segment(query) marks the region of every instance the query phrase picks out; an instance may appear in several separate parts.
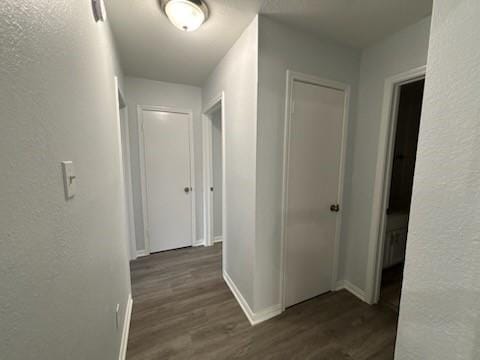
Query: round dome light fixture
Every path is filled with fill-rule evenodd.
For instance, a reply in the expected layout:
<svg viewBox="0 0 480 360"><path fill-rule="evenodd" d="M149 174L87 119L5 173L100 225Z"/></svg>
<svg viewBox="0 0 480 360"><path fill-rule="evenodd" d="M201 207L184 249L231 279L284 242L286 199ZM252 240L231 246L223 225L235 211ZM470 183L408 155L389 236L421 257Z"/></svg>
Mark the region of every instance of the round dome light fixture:
<svg viewBox="0 0 480 360"><path fill-rule="evenodd" d="M208 19L208 6L201 0L164 0L162 6L163 10L170 21L174 26L183 31L195 31Z"/></svg>

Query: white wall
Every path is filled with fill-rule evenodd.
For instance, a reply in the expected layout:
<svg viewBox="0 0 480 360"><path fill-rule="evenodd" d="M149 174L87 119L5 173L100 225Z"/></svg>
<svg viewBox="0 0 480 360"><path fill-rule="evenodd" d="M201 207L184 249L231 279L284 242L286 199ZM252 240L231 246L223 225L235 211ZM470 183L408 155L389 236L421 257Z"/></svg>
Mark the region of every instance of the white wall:
<svg viewBox="0 0 480 360"><path fill-rule="evenodd" d="M426 60L428 49L430 18L426 18L416 24L410 26L380 42L364 50L361 59L358 110L357 119L350 135L350 153L352 160L349 164L350 168L350 178L346 185L346 196L344 210L343 231L342 235L344 267L340 275L362 290L366 288L368 253L370 238L370 226L372 219L372 200L374 191L379 191L383 189L374 189L374 185L378 152L379 133L385 80L389 77L426 64Z"/></svg>
<svg viewBox="0 0 480 360"><path fill-rule="evenodd" d="M403 287L395 358L399 360L428 359L444 360L457 359L480 359L480 249L479 245L480 221L480 52L480 2L476 0L436 0L434 4L424 103L420 129Z"/></svg>
<svg viewBox="0 0 480 360"><path fill-rule="evenodd" d="M202 136L201 113L201 89L198 87L183 85L130 77L125 77L125 95L127 99L130 137L130 147L132 178L133 201L135 217L135 228L137 247L137 252L145 249L142 202L140 178L139 141L138 132L137 105L150 105L171 107L192 110L193 114L195 170L195 182L194 187L196 206L196 230L197 240L203 240L203 186L202 163Z"/></svg>
<svg viewBox="0 0 480 360"><path fill-rule="evenodd" d="M108 25L94 22L90 1L60 0L56 1L6 0L0 6L0 106L2 110L0 138L0 352L2 359L59 359L114 359L118 357L125 306L130 290L124 193L122 179L119 136L120 130L116 114L116 90L114 86L114 74L121 75L115 56ZM66 202L60 164L61 160L73 160L77 178L77 195ZM115 305L120 303L120 330L115 327Z"/></svg>
<svg viewBox="0 0 480 360"><path fill-rule="evenodd" d="M220 107L211 114L212 130L212 161L213 183L214 190L213 195L213 237L222 237L222 163L222 140L221 107Z"/></svg>
<svg viewBox="0 0 480 360"><path fill-rule="evenodd" d="M355 115L360 55L359 51L317 38L274 21L264 16L260 16L259 27L259 93L257 139L257 198L255 286L255 309L259 310L280 303L280 250L283 150L285 109L286 73L288 69L313 75L326 79L349 84L352 88L350 113L351 123L355 122Z"/></svg>
<svg viewBox="0 0 480 360"><path fill-rule="evenodd" d="M255 231L256 132L257 112L257 81L258 59L258 21L256 17L213 71L202 88L202 97L204 106L208 106L223 90L225 95L225 149L226 195L227 203L224 230L226 253L225 263L226 271L250 306L253 307L253 278Z"/></svg>

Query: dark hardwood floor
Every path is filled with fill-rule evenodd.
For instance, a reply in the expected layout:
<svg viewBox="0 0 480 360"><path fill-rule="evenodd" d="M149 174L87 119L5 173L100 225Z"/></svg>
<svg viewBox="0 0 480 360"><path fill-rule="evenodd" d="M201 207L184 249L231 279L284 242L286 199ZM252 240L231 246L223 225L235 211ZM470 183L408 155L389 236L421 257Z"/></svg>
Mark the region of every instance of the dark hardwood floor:
<svg viewBox="0 0 480 360"><path fill-rule="evenodd" d="M384 360L393 359L397 314L387 306L369 306L346 291L341 291L320 296L292 307L277 317L255 326L251 326L222 278L221 269L221 244L208 248L189 248L160 253L136 260L131 263L132 284L134 300L127 354L127 360L152 359L356 359Z"/></svg>

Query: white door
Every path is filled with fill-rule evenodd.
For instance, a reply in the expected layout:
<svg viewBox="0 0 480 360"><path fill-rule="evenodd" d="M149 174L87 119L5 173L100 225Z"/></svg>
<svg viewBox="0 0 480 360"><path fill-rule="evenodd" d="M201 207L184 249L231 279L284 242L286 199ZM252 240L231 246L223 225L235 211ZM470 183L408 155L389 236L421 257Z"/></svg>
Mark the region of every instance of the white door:
<svg viewBox="0 0 480 360"><path fill-rule="evenodd" d="M286 291L285 305L290 306L329 291L332 290L333 265L336 231L337 211L330 208L338 202L345 95L344 91L297 81L293 81L292 110L290 123L289 154L287 181L286 247Z"/></svg>
<svg viewBox="0 0 480 360"><path fill-rule="evenodd" d="M191 114L157 111L142 111L146 195L148 239L150 244L150 252L155 252L183 247L192 246L192 190L191 186L190 121Z"/></svg>

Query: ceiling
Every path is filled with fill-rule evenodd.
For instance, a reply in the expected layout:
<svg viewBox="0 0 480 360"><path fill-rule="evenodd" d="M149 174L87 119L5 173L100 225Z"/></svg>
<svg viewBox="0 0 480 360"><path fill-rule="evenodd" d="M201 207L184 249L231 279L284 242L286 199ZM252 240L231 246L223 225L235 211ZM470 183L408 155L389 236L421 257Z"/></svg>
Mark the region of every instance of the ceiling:
<svg viewBox="0 0 480 360"><path fill-rule="evenodd" d="M122 66L126 75L171 82L195 85L202 85L210 73L258 12L291 26L302 29L322 38L328 38L353 47L362 48L430 14L433 0L206 0L210 11L210 18L198 31L187 33L173 27L160 9L158 0L105 0L107 11L112 27Z"/></svg>

